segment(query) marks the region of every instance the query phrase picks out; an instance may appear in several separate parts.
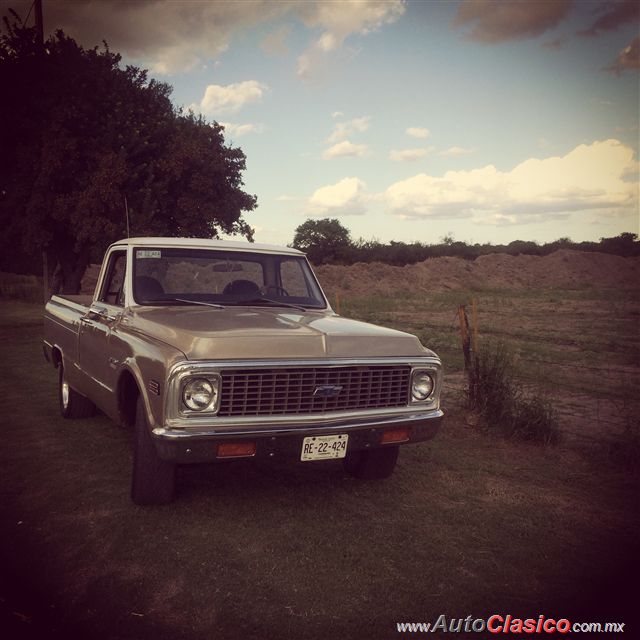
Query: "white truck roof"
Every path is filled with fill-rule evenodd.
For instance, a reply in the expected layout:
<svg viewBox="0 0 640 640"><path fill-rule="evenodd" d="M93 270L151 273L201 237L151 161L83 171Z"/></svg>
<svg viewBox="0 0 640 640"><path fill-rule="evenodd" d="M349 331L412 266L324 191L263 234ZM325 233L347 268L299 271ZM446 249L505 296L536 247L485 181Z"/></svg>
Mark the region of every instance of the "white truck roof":
<svg viewBox="0 0 640 640"><path fill-rule="evenodd" d="M305 255L300 251L293 248L267 244L251 243L247 241L235 241L195 238L153 237L135 237L118 241L110 246L138 246L171 247L200 248L255 252L274 253L280 254Z"/></svg>

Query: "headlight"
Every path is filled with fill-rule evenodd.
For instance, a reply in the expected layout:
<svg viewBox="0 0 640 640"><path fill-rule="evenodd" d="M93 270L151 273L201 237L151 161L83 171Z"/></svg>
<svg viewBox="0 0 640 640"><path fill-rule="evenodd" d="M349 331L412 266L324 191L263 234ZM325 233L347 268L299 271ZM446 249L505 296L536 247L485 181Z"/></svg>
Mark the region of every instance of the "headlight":
<svg viewBox="0 0 640 640"><path fill-rule="evenodd" d="M434 380L429 373L422 371L418 371L413 373L411 392L412 401L417 402L425 401L430 397L434 390L435 386Z"/></svg>
<svg viewBox="0 0 640 640"><path fill-rule="evenodd" d="M216 403L218 392L217 385L205 378L197 378L191 380L185 384L182 395L184 404L190 409L194 411L212 410Z"/></svg>

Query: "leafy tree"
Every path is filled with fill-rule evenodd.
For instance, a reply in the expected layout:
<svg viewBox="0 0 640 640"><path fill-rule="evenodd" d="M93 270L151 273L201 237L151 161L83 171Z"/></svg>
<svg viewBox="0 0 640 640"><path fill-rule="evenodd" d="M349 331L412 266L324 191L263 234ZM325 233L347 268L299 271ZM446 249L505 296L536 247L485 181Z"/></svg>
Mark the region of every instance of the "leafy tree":
<svg viewBox="0 0 640 640"><path fill-rule="evenodd" d="M617 236L609 238L600 238L600 250L604 252L611 253L623 256L629 256L640 255L640 242L638 242L638 235L630 232L624 232Z"/></svg>
<svg viewBox="0 0 640 640"><path fill-rule="evenodd" d="M350 254L353 248L353 244L350 237L350 232L336 219L325 218L317 220L309 219L296 228L292 246L305 252L313 264L319 264L341 262L349 262Z"/></svg>
<svg viewBox="0 0 640 640"><path fill-rule="evenodd" d="M441 244L448 246L451 246L455 242L453 234L450 232L446 234L441 238Z"/></svg>
<svg viewBox="0 0 640 640"><path fill-rule="evenodd" d="M540 248L537 243L532 241L527 241L517 240L510 242L507 246L507 253L514 255L524 254L527 255L539 255Z"/></svg>
<svg viewBox="0 0 640 640"><path fill-rule="evenodd" d="M13 20L4 19L6 33L0 36L0 87L4 88L0 111L0 220L3 230L4 267L25 255L32 259L47 250L50 266L60 265L66 293L76 292L88 261L98 259L108 244L126 235L125 196L128 204L131 235L217 237L219 232L242 234L252 240L252 231L241 215L256 208L256 197L243 192L241 173L245 168L245 157L241 149L225 146L222 126L174 109L170 100L171 86L148 78L146 71L133 66L120 67L120 56L105 48L84 49L60 30L42 46L36 42L35 30L23 26L15 14Z"/></svg>

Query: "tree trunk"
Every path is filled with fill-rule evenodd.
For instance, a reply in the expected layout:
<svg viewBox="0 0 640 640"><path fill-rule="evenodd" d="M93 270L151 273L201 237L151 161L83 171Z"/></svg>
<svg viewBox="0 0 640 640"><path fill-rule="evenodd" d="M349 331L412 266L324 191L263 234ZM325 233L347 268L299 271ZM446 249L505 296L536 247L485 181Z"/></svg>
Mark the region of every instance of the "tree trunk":
<svg viewBox="0 0 640 640"><path fill-rule="evenodd" d="M61 269L61 293L66 294L78 294L80 290L82 278L89 263L89 247L85 245L78 253L69 251L64 253L59 252L58 258Z"/></svg>

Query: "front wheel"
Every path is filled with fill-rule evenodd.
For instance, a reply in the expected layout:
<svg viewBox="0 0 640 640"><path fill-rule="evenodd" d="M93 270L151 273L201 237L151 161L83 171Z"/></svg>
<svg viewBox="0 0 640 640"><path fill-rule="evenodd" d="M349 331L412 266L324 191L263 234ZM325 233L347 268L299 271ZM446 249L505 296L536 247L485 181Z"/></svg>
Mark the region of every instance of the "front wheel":
<svg viewBox="0 0 640 640"><path fill-rule="evenodd" d="M377 448L363 451L357 451L347 454L344 460L344 467L347 473L357 478L364 479L383 479L391 476L395 468L399 452L399 446L395 445L388 445L381 448Z"/></svg>
<svg viewBox="0 0 640 640"><path fill-rule="evenodd" d="M71 419L76 418L84 418L91 417L95 412L95 405L87 398L77 392L69 385L62 362L58 364L58 373L59 379L58 390L59 406L62 417Z"/></svg>
<svg viewBox="0 0 640 640"><path fill-rule="evenodd" d="M137 400L134 430L134 450L131 495L133 502L140 505L150 505L167 504L173 500L175 489L175 464L159 458L149 430L143 398L139 396Z"/></svg>

